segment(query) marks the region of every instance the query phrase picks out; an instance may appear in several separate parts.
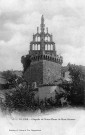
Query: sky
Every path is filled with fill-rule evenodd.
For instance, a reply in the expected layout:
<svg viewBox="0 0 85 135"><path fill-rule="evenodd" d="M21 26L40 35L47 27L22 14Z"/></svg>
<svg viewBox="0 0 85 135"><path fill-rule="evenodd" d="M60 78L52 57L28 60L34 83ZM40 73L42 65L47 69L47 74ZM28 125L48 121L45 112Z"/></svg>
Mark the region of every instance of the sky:
<svg viewBox="0 0 85 135"><path fill-rule="evenodd" d="M45 26L48 27L48 31L53 34L53 39L56 45L56 49L58 54L63 56L63 65L67 65L70 62L72 64L82 65L85 66L85 59L84 61L85 55L85 0L0 0L0 71L13 69L14 70L22 70L23 68L21 62L21 56L29 53L29 47L31 40L32 42L32 36L34 32L35 34L37 30L37 26L40 26L40 24L42 13L44 16L45 22Z"/></svg>

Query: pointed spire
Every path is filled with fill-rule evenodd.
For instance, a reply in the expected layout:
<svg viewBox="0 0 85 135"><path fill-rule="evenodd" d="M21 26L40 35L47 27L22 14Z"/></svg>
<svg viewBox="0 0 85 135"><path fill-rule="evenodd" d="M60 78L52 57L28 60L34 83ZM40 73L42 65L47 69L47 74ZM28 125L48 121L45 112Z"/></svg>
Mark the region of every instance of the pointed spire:
<svg viewBox="0 0 85 135"><path fill-rule="evenodd" d="M39 27L37 27L37 33L39 33Z"/></svg>
<svg viewBox="0 0 85 135"><path fill-rule="evenodd" d="M46 29L48 34L48 27Z"/></svg>
<svg viewBox="0 0 85 135"><path fill-rule="evenodd" d="M41 24L44 24L44 16L42 14L41 19Z"/></svg>
<svg viewBox="0 0 85 135"><path fill-rule="evenodd" d="M41 19L41 31L43 34L45 25L44 22L44 18L42 14Z"/></svg>

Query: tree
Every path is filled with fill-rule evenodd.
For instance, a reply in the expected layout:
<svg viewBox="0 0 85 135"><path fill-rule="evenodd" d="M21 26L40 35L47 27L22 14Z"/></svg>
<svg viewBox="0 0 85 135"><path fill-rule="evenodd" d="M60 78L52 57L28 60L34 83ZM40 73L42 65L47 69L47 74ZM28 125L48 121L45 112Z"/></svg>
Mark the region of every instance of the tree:
<svg viewBox="0 0 85 135"><path fill-rule="evenodd" d="M24 73L29 66L30 66L31 60L31 56L29 55L25 55L27 56L22 56L21 59L21 61L23 65L23 71Z"/></svg>
<svg viewBox="0 0 85 135"><path fill-rule="evenodd" d="M16 83L15 80L19 77L17 75L12 73L12 71L8 70L7 71L3 71L2 74L7 81L9 85L13 86L14 87Z"/></svg>
<svg viewBox="0 0 85 135"><path fill-rule="evenodd" d="M33 105L34 105L32 102L32 96L33 96L31 92L27 91L29 90L22 87L22 88L17 87L16 90L11 92L11 94L8 92L6 92L5 97L6 95L5 99L6 97L5 103L5 107L10 111L16 110L21 111L23 111L33 109Z"/></svg>
<svg viewBox="0 0 85 135"><path fill-rule="evenodd" d="M85 81L85 72L83 72L82 67L83 66L79 66L74 64L75 65L71 64L68 64L69 75L71 76L72 80L70 92L71 93L70 96L72 104L81 105L84 103L84 95Z"/></svg>

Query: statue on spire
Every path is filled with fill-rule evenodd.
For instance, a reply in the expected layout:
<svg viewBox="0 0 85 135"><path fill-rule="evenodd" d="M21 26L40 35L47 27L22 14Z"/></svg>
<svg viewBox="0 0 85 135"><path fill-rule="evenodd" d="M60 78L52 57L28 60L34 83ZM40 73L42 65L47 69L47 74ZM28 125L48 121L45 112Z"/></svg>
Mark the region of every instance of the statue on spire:
<svg viewBox="0 0 85 135"><path fill-rule="evenodd" d="M46 29L48 34L48 27Z"/></svg>
<svg viewBox="0 0 85 135"><path fill-rule="evenodd" d="M41 21L41 33L45 32L44 31L45 24L44 23L44 18L42 14Z"/></svg>

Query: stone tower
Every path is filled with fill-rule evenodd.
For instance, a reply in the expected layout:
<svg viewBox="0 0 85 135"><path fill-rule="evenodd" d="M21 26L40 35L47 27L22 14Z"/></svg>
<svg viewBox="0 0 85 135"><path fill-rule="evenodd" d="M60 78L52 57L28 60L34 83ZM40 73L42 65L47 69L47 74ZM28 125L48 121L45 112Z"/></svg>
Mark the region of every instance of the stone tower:
<svg viewBox="0 0 85 135"><path fill-rule="evenodd" d="M39 27L37 27L37 33L35 34L33 34L33 39L30 43L30 47L29 54L31 61L30 65L26 70L24 73L24 76L27 81L31 86L33 82L36 82L38 86L41 85L53 84L58 79L61 77L61 66L63 61L62 56L58 56L56 53L55 47L55 43L53 42L53 38L52 34L49 34L48 29L49 28L46 28L46 32L45 33L45 28L44 19L43 14L41 18L40 30L39 32Z"/></svg>

